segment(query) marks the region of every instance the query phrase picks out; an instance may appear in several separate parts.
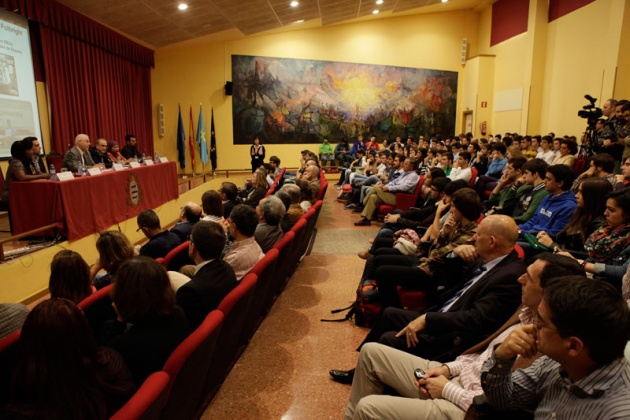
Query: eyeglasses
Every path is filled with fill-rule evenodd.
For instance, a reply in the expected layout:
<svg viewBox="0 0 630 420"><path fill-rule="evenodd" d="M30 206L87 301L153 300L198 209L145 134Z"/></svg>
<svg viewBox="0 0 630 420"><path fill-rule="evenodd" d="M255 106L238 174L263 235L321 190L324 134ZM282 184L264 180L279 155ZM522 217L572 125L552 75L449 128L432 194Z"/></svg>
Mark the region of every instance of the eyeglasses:
<svg viewBox="0 0 630 420"><path fill-rule="evenodd" d="M535 326L536 330L547 329L553 331L559 331L555 328L549 327L542 319L539 314L540 313L536 313L532 322L533 325Z"/></svg>

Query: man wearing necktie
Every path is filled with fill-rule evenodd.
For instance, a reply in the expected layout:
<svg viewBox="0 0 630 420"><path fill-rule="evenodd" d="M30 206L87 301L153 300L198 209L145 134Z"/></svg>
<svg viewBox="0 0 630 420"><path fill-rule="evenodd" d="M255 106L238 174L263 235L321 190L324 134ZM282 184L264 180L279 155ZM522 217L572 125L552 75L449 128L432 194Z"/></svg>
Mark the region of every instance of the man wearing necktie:
<svg viewBox="0 0 630 420"><path fill-rule="evenodd" d="M521 288L517 280L526 270L526 266L513 249L518 237L518 228L512 218L502 215L493 215L486 218L480 223L474 238L475 245L462 245L453 251L459 259L472 263L451 289L441 294L437 304L422 313L390 307L385 309L381 317L362 343L378 342L429 360L442 361L451 361L466 349L483 340L501 326L515 311L521 300ZM330 371L334 378L347 374L352 375L351 371Z"/></svg>
<svg viewBox="0 0 630 420"><path fill-rule="evenodd" d="M78 163L81 162L84 168L88 168L94 166L94 162L88 151L90 147L90 138L85 134L78 134L75 139L75 146L67 151L64 157L63 166L72 172L76 172L78 169Z"/></svg>

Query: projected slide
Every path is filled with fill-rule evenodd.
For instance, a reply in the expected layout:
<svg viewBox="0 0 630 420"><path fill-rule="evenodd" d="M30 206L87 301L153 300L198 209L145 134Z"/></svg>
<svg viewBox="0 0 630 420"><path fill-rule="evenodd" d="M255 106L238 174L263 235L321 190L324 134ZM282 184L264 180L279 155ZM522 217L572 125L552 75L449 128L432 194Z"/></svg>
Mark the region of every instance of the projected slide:
<svg viewBox="0 0 630 420"><path fill-rule="evenodd" d="M10 148L13 142L28 136L35 136L41 139L41 132L38 115L35 82L27 21L22 17L0 9L0 159L10 157Z"/></svg>

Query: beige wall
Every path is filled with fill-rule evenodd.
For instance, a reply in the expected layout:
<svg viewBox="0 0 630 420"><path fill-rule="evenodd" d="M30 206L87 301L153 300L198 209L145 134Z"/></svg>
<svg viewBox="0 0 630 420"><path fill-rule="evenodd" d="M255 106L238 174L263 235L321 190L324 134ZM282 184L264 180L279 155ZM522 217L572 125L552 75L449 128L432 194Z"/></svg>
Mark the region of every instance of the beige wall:
<svg viewBox="0 0 630 420"><path fill-rule="evenodd" d="M231 54L254 55L375 64L447 70L459 72L458 104L463 96L463 67L460 60L462 39L467 38L470 44L469 56L477 55L478 15L473 12L452 12L435 14L400 17L286 33L261 36L225 43L203 43L185 44L156 50L156 66L152 74L153 102L164 104L166 136L162 138L155 137L156 150L174 160L177 154L175 146L177 107L179 101L185 109L184 123L187 127L189 104L193 105L194 118L196 122L200 102L204 104L205 120L209 129L210 106L214 107L217 139L218 167L222 169L247 168L249 164L249 145L233 145L231 98L223 96L224 80L231 80ZM267 155L277 154L288 167L297 166L299 162L299 151L306 147L317 151L317 145L266 145ZM457 110L457 128L461 125L461 104ZM197 172L201 170L199 163L196 168ZM190 170L189 160L186 171Z"/></svg>

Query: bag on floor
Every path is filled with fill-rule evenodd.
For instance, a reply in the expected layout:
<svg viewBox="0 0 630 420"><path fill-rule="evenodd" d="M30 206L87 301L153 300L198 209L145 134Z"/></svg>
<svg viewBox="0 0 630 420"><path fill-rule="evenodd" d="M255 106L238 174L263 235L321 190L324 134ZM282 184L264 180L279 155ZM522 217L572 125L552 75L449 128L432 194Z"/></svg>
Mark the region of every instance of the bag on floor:
<svg viewBox="0 0 630 420"><path fill-rule="evenodd" d="M331 313L339 313L344 311L348 311L344 318L338 319L320 319L324 322L340 322L348 320L354 317L355 324L362 327L372 327L381 315L383 309L380 302L378 290L375 280L362 280L360 283L356 293L356 299L354 303L348 307L339 309L332 310Z"/></svg>

